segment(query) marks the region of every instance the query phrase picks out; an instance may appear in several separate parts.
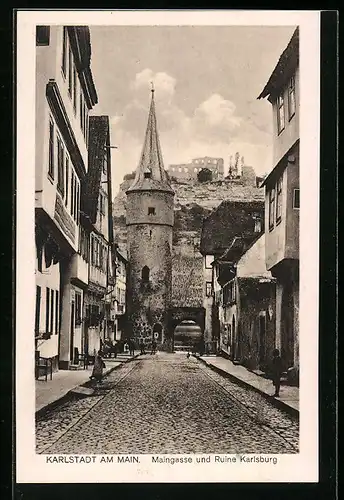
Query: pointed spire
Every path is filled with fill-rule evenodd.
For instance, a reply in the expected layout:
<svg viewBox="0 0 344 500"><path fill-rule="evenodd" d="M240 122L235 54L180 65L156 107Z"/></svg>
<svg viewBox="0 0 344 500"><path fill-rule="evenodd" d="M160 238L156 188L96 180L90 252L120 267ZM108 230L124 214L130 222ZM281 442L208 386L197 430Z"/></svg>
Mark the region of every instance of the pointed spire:
<svg viewBox="0 0 344 500"><path fill-rule="evenodd" d="M173 193L168 177L164 169L163 161L157 127L154 96L155 89L154 88L153 82L151 82L152 87L151 90L152 95L145 138L138 167L136 171L136 175L134 180L127 192L136 191L159 190Z"/></svg>

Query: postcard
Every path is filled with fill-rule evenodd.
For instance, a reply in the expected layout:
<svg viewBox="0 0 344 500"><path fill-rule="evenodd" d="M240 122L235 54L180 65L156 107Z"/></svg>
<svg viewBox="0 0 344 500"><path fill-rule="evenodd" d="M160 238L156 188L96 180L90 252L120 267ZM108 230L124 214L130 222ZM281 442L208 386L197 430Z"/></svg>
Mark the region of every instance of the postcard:
<svg viewBox="0 0 344 500"><path fill-rule="evenodd" d="M318 11L195 11L17 10L17 145L16 474L18 483L273 482L318 482L318 365L320 15Z"/></svg>

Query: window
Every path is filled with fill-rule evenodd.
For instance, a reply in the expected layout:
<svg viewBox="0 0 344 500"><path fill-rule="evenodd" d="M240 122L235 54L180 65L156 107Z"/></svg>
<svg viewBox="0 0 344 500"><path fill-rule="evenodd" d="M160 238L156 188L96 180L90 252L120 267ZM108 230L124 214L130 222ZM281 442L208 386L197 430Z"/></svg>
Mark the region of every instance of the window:
<svg viewBox="0 0 344 500"><path fill-rule="evenodd" d="M51 178L54 179L54 124L52 120L50 118L49 127L49 162L48 173Z"/></svg>
<svg viewBox="0 0 344 500"><path fill-rule="evenodd" d="M151 178L151 170L148 170L144 172L144 178L148 178L147 179Z"/></svg>
<svg viewBox="0 0 344 500"><path fill-rule="evenodd" d="M66 208L68 204L69 188L69 159L67 155L65 157L65 202Z"/></svg>
<svg viewBox="0 0 344 500"><path fill-rule="evenodd" d="M258 232L257 233L261 232L262 228L261 222L261 218L258 216L257 216L253 219L255 220L254 227L254 232Z"/></svg>
<svg viewBox="0 0 344 500"><path fill-rule="evenodd" d="M73 216L74 220L76 220L77 212L77 181L75 176L74 179L74 187L73 200L74 204L73 211Z"/></svg>
<svg viewBox="0 0 344 500"><path fill-rule="evenodd" d="M88 235L84 228L81 225L80 228L79 247L79 252L83 258L84 260L88 262L89 258L89 242Z"/></svg>
<svg viewBox="0 0 344 500"><path fill-rule="evenodd" d="M212 263L214 259L215 258L211 255L206 255L205 258L205 268L208 269L212 269Z"/></svg>
<svg viewBox="0 0 344 500"><path fill-rule="evenodd" d="M155 207L148 207L148 215L155 215Z"/></svg>
<svg viewBox="0 0 344 500"><path fill-rule="evenodd" d="M62 56L62 71L64 76L66 76L67 64L67 28L65 27L63 27L63 37Z"/></svg>
<svg viewBox="0 0 344 500"><path fill-rule="evenodd" d="M42 272L43 256L43 246L41 245L40 244L37 248L37 270L40 272Z"/></svg>
<svg viewBox="0 0 344 500"><path fill-rule="evenodd" d="M82 92L80 87L80 98L79 102L80 108L79 113L80 111L80 125L82 131L83 129L83 116L84 108L83 101L83 97Z"/></svg>
<svg viewBox="0 0 344 500"><path fill-rule="evenodd" d="M81 313L82 309L81 305L82 303L81 298L81 293L76 292L75 295L75 322L76 326L80 326L82 322L82 315Z"/></svg>
<svg viewBox="0 0 344 500"><path fill-rule="evenodd" d="M71 174L71 192L70 201L71 199L70 206L70 212L73 218L74 218L74 181L74 173L72 169Z"/></svg>
<svg viewBox="0 0 344 500"><path fill-rule="evenodd" d="M40 319L41 296L41 288L40 286L36 286L36 298L35 317L35 335L36 337L39 333Z"/></svg>
<svg viewBox="0 0 344 500"><path fill-rule="evenodd" d="M283 93L281 93L277 100L277 110L278 130L278 134L282 132L285 126L285 122L284 105L284 97Z"/></svg>
<svg viewBox="0 0 344 500"><path fill-rule="evenodd" d="M59 332L59 324L60 320L59 309L59 292L57 291L55 291L55 334L57 335Z"/></svg>
<svg viewBox="0 0 344 500"><path fill-rule="evenodd" d="M86 138L87 120L88 114L88 109L86 104L84 100L84 107L83 124L83 129L85 140Z"/></svg>
<svg viewBox="0 0 344 500"><path fill-rule="evenodd" d="M80 222L80 186L78 182L77 185L76 202L76 223L79 224Z"/></svg>
<svg viewBox="0 0 344 500"><path fill-rule="evenodd" d="M278 224L281 220L282 214L282 186L283 182L282 177L280 177L277 183L277 187L276 204L276 221Z"/></svg>
<svg viewBox="0 0 344 500"><path fill-rule="evenodd" d="M91 264L94 265L94 239L92 235L91 238L91 245L90 252Z"/></svg>
<svg viewBox="0 0 344 500"><path fill-rule="evenodd" d="M46 334L49 334L50 316L50 290L47 286L46 291L46 325L45 330Z"/></svg>
<svg viewBox="0 0 344 500"><path fill-rule="evenodd" d="M57 156L58 176L57 189L58 189L62 196L64 196L64 150L63 145L61 140L58 136L57 139Z"/></svg>
<svg viewBox="0 0 344 500"><path fill-rule="evenodd" d="M77 77L76 68L74 64L73 69L73 103L74 113L76 113L77 101Z"/></svg>
<svg viewBox="0 0 344 500"><path fill-rule="evenodd" d="M106 174L107 172L107 152L105 152L103 163L103 174Z"/></svg>
<svg viewBox="0 0 344 500"><path fill-rule="evenodd" d="M49 331L52 335L54 331L54 290L51 290L50 293L51 310L50 317L50 329Z"/></svg>
<svg viewBox="0 0 344 500"><path fill-rule="evenodd" d="M100 191L99 198L99 209L101 213L101 214L105 215L105 195L101 192Z"/></svg>
<svg viewBox="0 0 344 500"><path fill-rule="evenodd" d="M269 229L271 230L274 226L274 222L275 202L275 187L274 189L273 187L269 193Z"/></svg>
<svg viewBox="0 0 344 500"><path fill-rule="evenodd" d="M293 208L296 209L300 209L300 190L298 189L294 189L293 198Z"/></svg>
<svg viewBox="0 0 344 500"><path fill-rule="evenodd" d="M206 296L208 297L212 296L212 282L206 282Z"/></svg>
<svg viewBox="0 0 344 500"><path fill-rule="evenodd" d="M150 277L150 269L146 266L145 265L142 269L142 281L144 282L148 282Z"/></svg>
<svg viewBox="0 0 344 500"><path fill-rule="evenodd" d="M71 48L69 46L68 69L68 89L70 96L72 96L73 80L73 60Z"/></svg>
<svg viewBox="0 0 344 500"><path fill-rule="evenodd" d="M290 79L288 89L288 104L289 120L294 116L296 108L295 91L295 78L294 76Z"/></svg>
<svg viewBox="0 0 344 500"><path fill-rule="evenodd" d="M47 46L49 45L50 35L50 27L48 26L37 26L36 29L36 45L39 46Z"/></svg>

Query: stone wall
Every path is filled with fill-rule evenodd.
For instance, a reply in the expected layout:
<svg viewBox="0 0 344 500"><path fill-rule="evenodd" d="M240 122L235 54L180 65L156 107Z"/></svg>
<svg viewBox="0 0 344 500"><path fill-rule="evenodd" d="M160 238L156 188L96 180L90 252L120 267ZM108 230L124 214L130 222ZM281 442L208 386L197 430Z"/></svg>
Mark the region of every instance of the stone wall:
<svg viewBox="0 0 344 500"><path fill-rule="evenodd" d="M245 185L241 179L202 183L185 184L179 183L172 183L172 187L175 192L174 205L174 218L172 256L172 303L173 307L183 306L188 307L202 307L204 295L203 263L202 256L199 252L199 245L203 220L224 200L252 201L264 199L263 190L251 185ZM125 255L127 248L127 232L125 216L126 210L126 192L133 180L126 180L121 184L121 188L114 201L114 220L115 240Z"/></svg>

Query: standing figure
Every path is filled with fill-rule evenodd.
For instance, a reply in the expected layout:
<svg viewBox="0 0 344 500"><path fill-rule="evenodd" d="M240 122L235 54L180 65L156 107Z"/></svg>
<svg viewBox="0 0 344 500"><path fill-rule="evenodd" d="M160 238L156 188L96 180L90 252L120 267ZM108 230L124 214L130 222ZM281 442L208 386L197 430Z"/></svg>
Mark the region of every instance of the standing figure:
<svg viewBox="0 0 344 500"><path fill-rule="evenodd" d="M129 345L130 355L133 356L134 356L135 345L133 339L130 339L129 341Z"/></svg>
<svg viewBox="0 0 344 500"><path fill-rule="evenodd" d="M157 354L156 353L157 344L155 340L153 338L152 345L151 355L153 354Z"/></svg>
<svg viewBox="0 0 344 500"><path fill-rule="evenodd" d="M125 354L129 353L129 345L127 341L124 346L124 352Z"/></svg>
<svg viewBox="0 0 344 500"><path fill-rule="evenodd" d="M105 368L105 364L103 360L101 355L101 351L98 351L97 355L95 356L95 360L93 369L92 374L90 377L91 380L95 379L97 382L101 382L103 377L103 369Z"/></svg>
<svg viewBox="0 0 344 500"><path fill-rule="evenodd" d="M273 353L272 366L272 381L275 388L274 398L275 397L279 397L280 385L280 381L283 370L282 369L282 362L279 351L278 349L274 349Z"/></svg>
<svg viewBox="0 0 344 500"><path fill-rule="evenodd" d="M140 342L140 352L141 350L140 354L142 355L145 354L145 345L142 339Z"/></svg>

